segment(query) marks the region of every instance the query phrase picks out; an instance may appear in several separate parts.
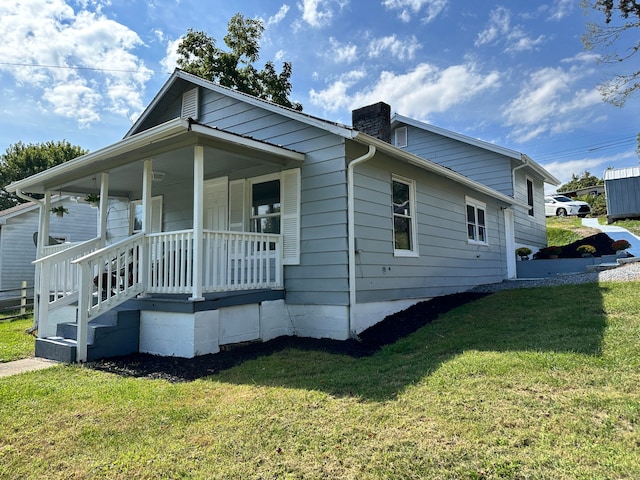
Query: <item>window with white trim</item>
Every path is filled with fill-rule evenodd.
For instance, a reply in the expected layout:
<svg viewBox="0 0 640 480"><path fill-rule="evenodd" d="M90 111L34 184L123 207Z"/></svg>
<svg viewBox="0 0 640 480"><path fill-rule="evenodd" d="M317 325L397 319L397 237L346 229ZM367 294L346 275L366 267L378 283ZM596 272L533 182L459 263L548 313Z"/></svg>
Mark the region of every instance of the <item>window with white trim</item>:
<svg viewBox="0 0 640 480"><path fill-rule="evenodd" d="M397 128L394 130L395 138L395 146L399 148L407 147L408 143L408 138L407 127L405 126L406 127L401 127Z"/></svg>
<svg viewBox="0 0 640 480"><path fill-rule="evenodd" d="M417 248L416 237L415 181L399 177L393 176L392 181L392 198L394 241L394 255L399 256L417 256L418 252Z"/></svg>
<svg viewBox="0 0 640 480"><path fill-rule="evenodd" d="M263 178L259 180L253 180L251 184L251 200L250 223L250 231L254 232L263 233L280 234L281 228L281 201L280 180L279 175L276 177Z"/></svg>
<svg viewBox="0 0 640 480"><path fill-rule="evenodd" d="M486 224L486 204L473 199L469 197L466 197L466 203L467 237L470 243L488 244Z"/></svg>
<svg viewBox="0 0 640 480"><path fill-rule="evenodd" d="M526 179L527 195L527 203L529 206L528 214L531 216L534 216L534 188L533 181L529 178Z"/></svg>

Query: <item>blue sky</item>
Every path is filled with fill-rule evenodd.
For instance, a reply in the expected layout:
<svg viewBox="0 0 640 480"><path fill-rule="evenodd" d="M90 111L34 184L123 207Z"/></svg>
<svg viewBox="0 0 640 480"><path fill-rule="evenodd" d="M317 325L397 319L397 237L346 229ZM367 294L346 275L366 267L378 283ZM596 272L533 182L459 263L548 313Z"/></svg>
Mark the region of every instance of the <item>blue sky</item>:
<svg viewBox="0 0 640 480"><path fill-rule="evenodd" d="M598 63L596 54L584 50L581 40L588 20L577 0L498 2L487 0L253 0L22 0L0 4L0 87L2 94L0 122L0 152L16 142L35 143L64 139L93 151L119 140L164 83L175 66L175 46L189 28L206 31L222 47L228 21L235 12L262 19L266 28L258 68L266 60L293 62L292 100L302 103L306 113L350 125L352 109L380 101L390 104L394 112L526 153L563 181L586 170L600 177L607 167L637 166L636 136L640 128L640 96L632 97L622 109L603 102L596 87L616 72L608 65Z"/></svg>

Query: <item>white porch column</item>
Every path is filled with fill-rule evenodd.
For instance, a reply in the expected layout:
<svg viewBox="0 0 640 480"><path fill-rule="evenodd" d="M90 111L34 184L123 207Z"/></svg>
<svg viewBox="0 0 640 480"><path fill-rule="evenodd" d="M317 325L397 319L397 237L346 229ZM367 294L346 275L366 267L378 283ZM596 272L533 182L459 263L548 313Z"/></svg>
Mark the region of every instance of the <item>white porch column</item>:
<svg viewBox="0 0 640 480"><path fill-rule="evenodd" d="M39 215L39 223L37 245L37 253L36 258L41 258L44 250L44 247L48 245L49 234L50 230L50 217L51 193L48 191L43 199L43 203L40 208Z"/></svg>
<svg viewBox="0 0 640 480"><path fill-rule="evenodd" d="M98 236L100 239L100 247L104 247L106 243L107 227L108 194L109 186L109 177L108 173L102 173L101 177L100 194Z"/></svg>
<svg viewBox="0 0 640 480"><path fill-rule="evenodd" d="M152 160L148 159L144 161L143 172L142 201L143 208L142 231L146 235L151 232L152 218L152 191ZM143 249L139 258L139 270L141 277L141 282L146 293L150 280L150 261L149 257L150 255L148 242L146 238L143 242Z"/></svg>
<svg viewBox="0 0 640 480"><path fill-rule="evenodd" d="M189 300L193 301L200 301L205 299L202 294L203 274L203 267L202 263L203 245L204 213L204 147L200 145L194 146L194 167L193 171L194 185L193 189L194 193L193 198L193 229L194 233L193 256L193 293Z"/></svg>
<svg viewBox="0 0 640 480"><path fill-rule="evenodd" d="M34 316L33 329L38 328L42 326L41 332L45 330L48 323L48 305L49 299L48 294L49 280L49 276L47 271L43 282L42 264L38 263L35 268L33 301L34 303L33 310ZM39 209L39 224L36 250L36 259L43 257L44 246L48 244L49 233L50 229L50 216L51 192L46 192Z"/></svg>

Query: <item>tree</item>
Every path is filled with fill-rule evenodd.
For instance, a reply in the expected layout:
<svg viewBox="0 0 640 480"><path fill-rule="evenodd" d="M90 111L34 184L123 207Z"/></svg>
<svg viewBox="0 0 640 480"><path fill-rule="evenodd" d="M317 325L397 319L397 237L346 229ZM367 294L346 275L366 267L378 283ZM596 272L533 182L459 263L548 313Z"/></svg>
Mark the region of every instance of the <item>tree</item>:
<svg viewBox="0 0 640 480"><path fill-rule="evenodd" d="M596 177L592 175L589 171L585 170L580 177L573 173L570 181L560 186L558 189L559 192L574 191L583 188L600 185L604 185L604 180Z"/></svg>
<svg viewBox="0 0 640 480"><path fill-rule="evenodd" d="M582 0L582 5L585 11L592 9L602 12L604 16L604 23L587 23L587 30L582 39L586 50L602 49L601 62L619 65L628 60L632 59L640 49L640 41L637 34L633 29L640 26L640 2L636 0ZM640 72L637 68L637 63L628 62L624 65L634 64L628 73L617 73L611 80L602 84L599 89L605 101L617 106L623 106L629 96L640 88Z"/></svg>
<svg viewBox="0 0 640 480"><path fill-rule="evenodd" d="M250 95L301 111L303 105L289 100L292 87L290 81L292 66L290 62L284 62L281 73L277 73L273 63L269 60L261 71L252 66L259 58L259 42L264 31L263 21L256 19L248 19L237 12L228 23L228 33L223 39L230 51L224 51L217 47L215 39L209 36L205 32L189 29L186 35L180 43L177 50L179 56L177 63L180 68L195 75Z"/></svg>
<svg viewBox="0 0 640 480"><path fill-rule="evenodd" d="M78 146L71 145L67 140L56 142L51 141L39 144L26 144L19 142L10 146L0 158L0 209L10 208L26 201L14 194L6 191L6 186L12 182L25 178L87 153L87 151Z"/></svg>

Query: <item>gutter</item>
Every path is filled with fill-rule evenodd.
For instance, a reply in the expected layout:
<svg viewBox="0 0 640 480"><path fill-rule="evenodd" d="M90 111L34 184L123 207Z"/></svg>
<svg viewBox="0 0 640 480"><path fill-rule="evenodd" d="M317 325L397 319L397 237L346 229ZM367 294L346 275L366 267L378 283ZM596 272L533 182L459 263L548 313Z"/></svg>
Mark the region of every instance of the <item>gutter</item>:
<svg viewBox="0 0 640 480"><path fill-rule="evenodd" d="M348 330L350 338L354 336L352 328L355 322L356 290L355 256L358 252L355 251L355 223L354 200L354 173L355 167L373 158L376 152L376 147L370 144L368 147L368 152L350 162L347 169L348 177L348 264L349 286L349 307Z"/></svg>

